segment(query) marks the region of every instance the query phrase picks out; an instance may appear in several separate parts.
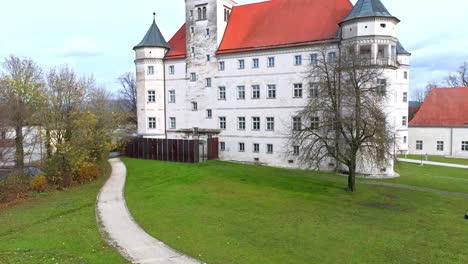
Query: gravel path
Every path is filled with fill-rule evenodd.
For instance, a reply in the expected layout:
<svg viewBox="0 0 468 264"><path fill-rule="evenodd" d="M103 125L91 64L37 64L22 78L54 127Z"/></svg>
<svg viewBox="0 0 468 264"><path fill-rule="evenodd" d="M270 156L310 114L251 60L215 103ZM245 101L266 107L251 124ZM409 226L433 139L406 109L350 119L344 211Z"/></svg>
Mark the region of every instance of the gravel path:
<svg viewBox="0 0 468 264"><path fill-rule="evenodd" d="M147 234L133 219L126 205L123 193L126 176L126 167L120 159L110 159L109 161L112 167L112 173L109 179L101 190L98 196L97 209L97 218L101 231L111 245L117 248L121 254L133 263L162 264L199 264L200 262L178 252L170 248L166 245Z"/></svg>

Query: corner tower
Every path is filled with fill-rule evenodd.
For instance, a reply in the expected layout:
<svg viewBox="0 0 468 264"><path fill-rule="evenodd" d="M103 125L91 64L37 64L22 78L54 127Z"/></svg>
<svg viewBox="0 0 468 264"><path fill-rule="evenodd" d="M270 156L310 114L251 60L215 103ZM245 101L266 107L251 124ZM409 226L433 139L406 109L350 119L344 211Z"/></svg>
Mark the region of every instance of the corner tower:
<svg viewBox="0 0 468 264"><path fill-rule="evenodd" d="M154 19L151 26L141 42L133 48L135 52L136 78L137 84L137 105L138 127L138 135L143 137L162 138L166 138L166 120L165 83L164 58L170 47L161 33L155 21L155 13L153 13Z"/></svg>

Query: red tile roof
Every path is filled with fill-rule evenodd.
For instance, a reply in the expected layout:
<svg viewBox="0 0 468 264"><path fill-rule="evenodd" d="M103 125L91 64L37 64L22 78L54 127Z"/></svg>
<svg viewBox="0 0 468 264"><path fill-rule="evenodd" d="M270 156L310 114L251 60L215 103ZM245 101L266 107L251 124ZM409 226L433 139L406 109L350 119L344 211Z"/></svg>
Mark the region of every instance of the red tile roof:
<svg viewBox="0 0 468 264"><path fill-rule="evenodd" d="M433 89L427 97L425 101L416 115L409 125L413 127L462 127L468 125L468 105L467 101L468 97L468 87L462 87L458 88L441 88Z"/></svg>
<svg viewBox="0 0 468 264"><path fill-rule="evenodd" d="M217 53L221 54L275 48L306 45L316 42L336 39L339 27L339 23L352 11L353 6L349 0L272 0L264 2L237 6L233 8L230 20L226 29L224 36ZM174 36L169 42L172 48L167 57L168 59L185 57L186 51L186 34L184 25Z"/></svg>

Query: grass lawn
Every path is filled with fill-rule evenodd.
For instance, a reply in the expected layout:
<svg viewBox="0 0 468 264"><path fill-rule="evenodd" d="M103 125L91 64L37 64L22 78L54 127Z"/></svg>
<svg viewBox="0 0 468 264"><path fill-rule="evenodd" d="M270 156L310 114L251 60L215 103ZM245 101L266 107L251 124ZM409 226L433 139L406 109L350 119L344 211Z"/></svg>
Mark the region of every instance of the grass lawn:
<svg viewBox="0 0 468 264"><path fill-rule="evenodd" d="M97 181L65 192L56 192L43 194L31 200L7 209L0 209L0 263L92 263L127 263L122 257L102 240L96 223L95 208L97 194L106 179L102 178Z"/></svg>
<svg viewBox="0 0 468 264"><path fill-rule="evenodd" d="M446 163L459 164L464 165L468 165L468 159L458 158L449 158L442 156L428 156L428 161L439 162ZM423 161L425 161L425 155L398 155L399 158L406 158L410 159L421 160L421 156Z"/></svg>
<svg viewBox="0 0 468 264"><path fill-rule="evenodd" d="M198 164L181 164L129 159L123 159L129 169L125 193L129 209L136 220L149 233L176 249L209 263L292 263L468 263L468 221L462 218L468 210L468 199L445 195L358 184L358 192L354 194L344 192L346 179L332 176L328 179L310 177L317 173L246 165L217 161Z"/></svg>

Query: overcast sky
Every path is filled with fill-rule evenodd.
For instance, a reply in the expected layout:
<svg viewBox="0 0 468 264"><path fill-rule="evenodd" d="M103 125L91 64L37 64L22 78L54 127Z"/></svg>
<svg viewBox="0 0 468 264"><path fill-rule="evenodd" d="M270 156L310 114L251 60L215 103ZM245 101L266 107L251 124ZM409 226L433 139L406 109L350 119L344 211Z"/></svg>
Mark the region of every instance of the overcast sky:
<svg viewBox="0 0 468 264"><path fill-rule="evenodd" d="M99 83L115 90L119 87L115 80L118 75L127 71L134 71L133 61L134 57L132 49L143 37L152 22L152 12L157 11L157 23L168 41L184 22L184 0L85 0L75 1L53 0L17 0L3 2L0 11L1 36L0 41L0 59L12 54L30 57L46 69L57 65L68 64L81 74L93 74ZM381 0L390 12L401 20L398 36L405 48L412 53L411 90L423 87L431 80L441 80L451 72L455 71L464 61L468 61L468 29L466 21L467 0L446 0L439 2L423 0ZM239 4L258 2L253 0L238 0Z"/></svg>

